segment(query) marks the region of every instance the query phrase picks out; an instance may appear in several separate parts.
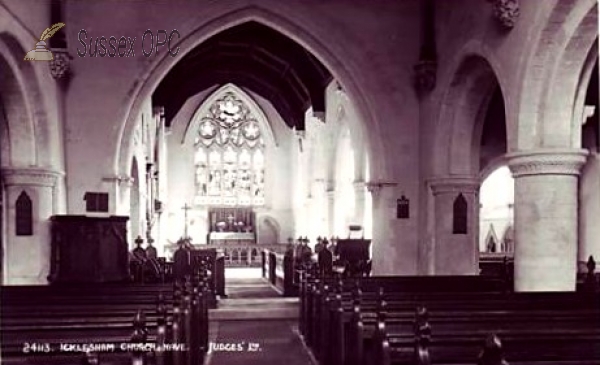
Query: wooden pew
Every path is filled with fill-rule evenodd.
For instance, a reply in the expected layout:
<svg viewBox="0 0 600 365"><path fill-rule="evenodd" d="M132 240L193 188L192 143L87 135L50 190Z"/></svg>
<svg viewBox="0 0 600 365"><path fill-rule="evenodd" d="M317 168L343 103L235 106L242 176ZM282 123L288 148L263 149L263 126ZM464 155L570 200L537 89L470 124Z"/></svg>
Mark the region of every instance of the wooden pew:
<svg viewBox="0 0 600 365"><path fill-rule="evenodd" d="M293 256L288 254L283 254L269 250L263 250L262 255L263 262L262 267L263 276L274 286L275 286L282 295L288 297L298 295L298 289L294 282L294 267Z"/></svg>
<svg viewBox="0 0 600 365"><path fill-rule="evenodd" d="M140 306L145 309L144 326L148 335L146 339L157 344L171 338L167 343L183 343L191 350L181 353L177 351L168 353L151 351L151 356L164 363L166 357L173 357L172 364L184 364L201 363L208 348L208 304L206 300L210 293L205 283L198 280L197 285L189 284L173 288L166 296L163 287L159 287L162 294L157 302L155 291L153 303L149 299L152 290L132 290L130 303L128 303L127 292L120 288L99 288L98 293L91 291L60 296L46 288L32 288L35 293L45 292L53 306L46 310L44 301L40 300L33 303L23 302L18 295L13 298L7 294L9 301L17 299L7 305L3 301L1 322L3 360L23 359L23 343L45 344L52 349L60 349L61 343L78 344L110 343L117 344L125 344L130 340L132 328L132 313L141 313ZM53 356L72 357L77 355L53 351ZM110 304L109 298L119 298L116 307ZM26 288L16 288L15 292L27 293ZM99 354L100 358L111 357L106 354ZM30 361L32 357L28 355L25 360ZM42 352L35 357L44 357ZM140 322L138 314L136 322ZM134 322L133 329L137 328ZM110 295L116 293L120 296Z"/></svg>
<svg viewBox="0 0 600 365"><path fill-rule="evenodd" d="M515 364L600 364L600 329L596 324L600 318L597 312L593 319L582 317L576 322L559 324L560 318L556 314L535 320L524 318L520 321L499 317L494 321L489 318L467 318L460 322L438 322L434 324L427 316L427 312L419 311L413 324L414 332L389 327L385 320L378 322L372 354L374 363L383 365L402 364L476 364L478 352L487 333L504 339L504 354L508 362ZM585 323L591 319L595 321Z"/></svg>
<svg viewBox="0 0 600 365"><path fill-rule="evenodd" d="M347 282L329 278L313 278L306 280L307 273L301 271L300 275L305 279L301 281L300 292L301 301L299 327L306 341L322 364L346 364L359 357L350 351L359 348L355 336L351 335L352 331L356 334L357 321L356 316L361 314L360 305L356 314L356 295L362 296L357 303L362 305L366 318L362 326L366 326L367 337L361 340L369 340L369 326L372 335L375 324L372 316L369 320L368 312L377 312L372 290L377 286L378 278L361 279L361 283L352 290L352 285ZM389 294L385 301L397 306L393 310L404 310L404 318L409 318L415 306L424 303L443 308L447 311L453 307L462 308L468 318L470 312L478 308L481 311L518 310L527 312L520 317L525 317L545 307L556 310L573 308L580 310L584 307L593 305L599 301L584 304L589 297L582 294L562 293L548 293L532 296L512 294L506 291L506 287L500 282L489 281L495 290L485 291L485 279L467 279L466 283L450 286L452 278L444 278L403 278L387 278L381 280L388 289L396 287L404 291ZM448 312L449 319L457 314L455 310ZM482 285L471 286L481 280ZM576 323L564 322L570 327ZM404 280L413 280L413 282L401 282ZM432 284L428 284L428 280L432 280Z"/></svg>
<svg viewBox="0 0 600 365"><path fill-rule="evenodd" d="M353 293L351 297L346 296L344 302L348 305L344 307L347 311L351 310L350 303L359 295L369 296L369 293L373 294L378 290L384 288L386 292L411 293L408 298L404 295L401 299L411 299L416 300L415 293L420 292L424 293L440 291L448 287L455 293L477 293L478 298L482 292L492 292L496 298L500 291L504 290L504 283L496 279L472 276L474 277L440 277L438 281L431 277L372 277L357 279L319 278L308 280L301 285L300 304L301 311L299 327L309 346L314 346L315 355L320 358L320 345L324 340L320 328L330 328L331 326L328 320L329 313L336 310L328 304L333 301L335 293L349 292Z"/></svg>

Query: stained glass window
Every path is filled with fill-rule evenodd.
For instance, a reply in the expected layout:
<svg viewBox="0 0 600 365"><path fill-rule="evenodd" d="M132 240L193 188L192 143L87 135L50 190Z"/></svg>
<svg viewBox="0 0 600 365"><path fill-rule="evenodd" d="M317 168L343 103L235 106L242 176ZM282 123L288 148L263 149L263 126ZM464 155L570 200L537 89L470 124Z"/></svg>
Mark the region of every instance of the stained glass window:
<svg viewBox="0 0 600 365"><path fill-rule="evenodd" d="M212 104L206 114L199 116L198 127L195 140L196 152L195 156L196 196L195 203L201 205L264 205L264 143L258 121L244 102L237 97L233 92L227 92Z"/></svg>

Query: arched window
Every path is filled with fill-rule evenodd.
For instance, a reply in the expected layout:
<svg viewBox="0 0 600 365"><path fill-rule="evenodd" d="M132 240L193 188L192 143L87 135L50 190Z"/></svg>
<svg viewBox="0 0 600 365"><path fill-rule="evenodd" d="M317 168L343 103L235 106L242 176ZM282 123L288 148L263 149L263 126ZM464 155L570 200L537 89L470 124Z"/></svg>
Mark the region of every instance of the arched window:
<svg viewBox="0 0 600 365"><path fill-rule="evenodd" d="M195 140L196 153L195 158L196 194L195 203L201 205L264 205L264 143L258 121L246 104L232 92L227 92L210 106L208 113L199 117L197 133Z"/></svg>
<svg viewBox="0 0 600 365"><path fill-rule="evenodd" d="M24 190L19 196L16 201L15 218L15 227L17 236L28 236L33 235L33 213L32 202L30 198Z"/></svg>

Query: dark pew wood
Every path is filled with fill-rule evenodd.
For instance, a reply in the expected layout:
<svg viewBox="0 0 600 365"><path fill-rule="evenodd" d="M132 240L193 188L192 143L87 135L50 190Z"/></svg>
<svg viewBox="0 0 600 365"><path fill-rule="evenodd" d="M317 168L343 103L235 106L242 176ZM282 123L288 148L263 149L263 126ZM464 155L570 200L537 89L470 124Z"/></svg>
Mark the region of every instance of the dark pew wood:
<svg viewBox="0 0 600 365"><path fill-rule="evenodd" d="M262 268L263 276L280 292L282 296L289 297L298 295L298 288L294 281L294 262L292 252L283 254L269 250L263 250L262 256L263 258Z"/></svg>
<svg viewBox="0 0 600 365"><path fill-rule="evenodd" d="M518 322L546 323L554 319L554 324L565 333L575 327L574 333L583 338L594 333L585 334L580 331L592 331L590 323L597 323L598 296L590 296L585 293L547 293L515 294L510 291L503 279L479 277L473 278L430 277L424 278L405 277L363 278L357 281L311 276L307 270L299 270L300 282L300 330L310 348L322 364L346 365L362 363L353 361L364 356L354 352L366 341L372 341L377 323L379 295L377 291L384 288L387 311L395 325L404 324L404 333L408 333L408 341L414 345L414 334L411 330L414 325L412 317L416 306L425 304L437 309L435 323L447 326L464 325L478 312L480 321L494 317L501 324L507 320L518 324L509 330L524 334L525 323L519 327ZM466 325L466 331L472 331L471 337L477 336L479 350L486 334L475 327ZM405 350L413 354L415 350L413 346ZM584 320L585 315L592 315L592 319ZM487 326L493 326L494 320L490 319ZM453 322L462 315L462 321ZM453 285L452 280L459 284Z"/></svg>
<svg viewBox="0 0 600 365"><path fill-rule="evenodd" d="M154 362L186 365L194 363L201 363L208 347L208 305L207 300L210 296L210 291L205 282L197 280L196 286L189 282L184 286L172 288L167 292L164 286L156 286L154 293L146 286L142 289L134 286L131 294L121 287L102 287L95 291L70 292L61 288L31 288L36 295L35 302L22 300L27 292L27 288L8 289L18 294L13 297L3 292L10 303L1 307L2 351L4 359L30 361L34 358L43 357L44 353L24 356L22 347L25 342L31 343L48 344L54 349L59 347L61 343L78 344L111 343L118 344L130 342L132 332L137 326L131 322L132 314L144 312L145 341L156 343L184 343L189 351L158 352L152 351L142 355L152 358ZM121 358L111 359L112 354L99 353L99 358L111 361L125 361ZM76 357L77 353L52 353L66 359ZM47 308L44 295L49 298L51 304ZM111 304L111 299L116 299L116 304Z"/></svg>
<svg viewBox="0 0 600 365"><path fill-rule="evenodd" d="M444 328L442 324L432 324L427 320L415 320L415 334L387 327L386 321L379 321L372 352L375 363L384 365L417 364L472 364L476 362L479 350L487 333L492 333L503 338L504 344L504 355L509 363L514 364L595 364L600 362L600 329L594 326L575 326L571 329L561 328L550 320L557 317L550 317L544 322L537 322L534 327L529 322L529 328L522 323L521 328L510 320L490 324L483 319L453 324Z"/></svg>

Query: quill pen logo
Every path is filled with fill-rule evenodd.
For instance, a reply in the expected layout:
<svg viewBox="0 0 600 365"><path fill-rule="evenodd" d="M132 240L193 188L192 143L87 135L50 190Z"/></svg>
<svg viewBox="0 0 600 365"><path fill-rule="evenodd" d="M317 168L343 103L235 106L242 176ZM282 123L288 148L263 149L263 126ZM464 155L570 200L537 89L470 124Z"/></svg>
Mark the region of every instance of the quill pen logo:
<svg viewBox="0 0 600 365"><path fill-rule="evenodd" d="M39 41L36 45L35 48L28 52L27 53L24 58L25 61L52 61L54 58L52 53L47 47L46 41L50 38L60 29L66 25L63 23L56 23L50 27L45 29L41 35Z"/></svg>

